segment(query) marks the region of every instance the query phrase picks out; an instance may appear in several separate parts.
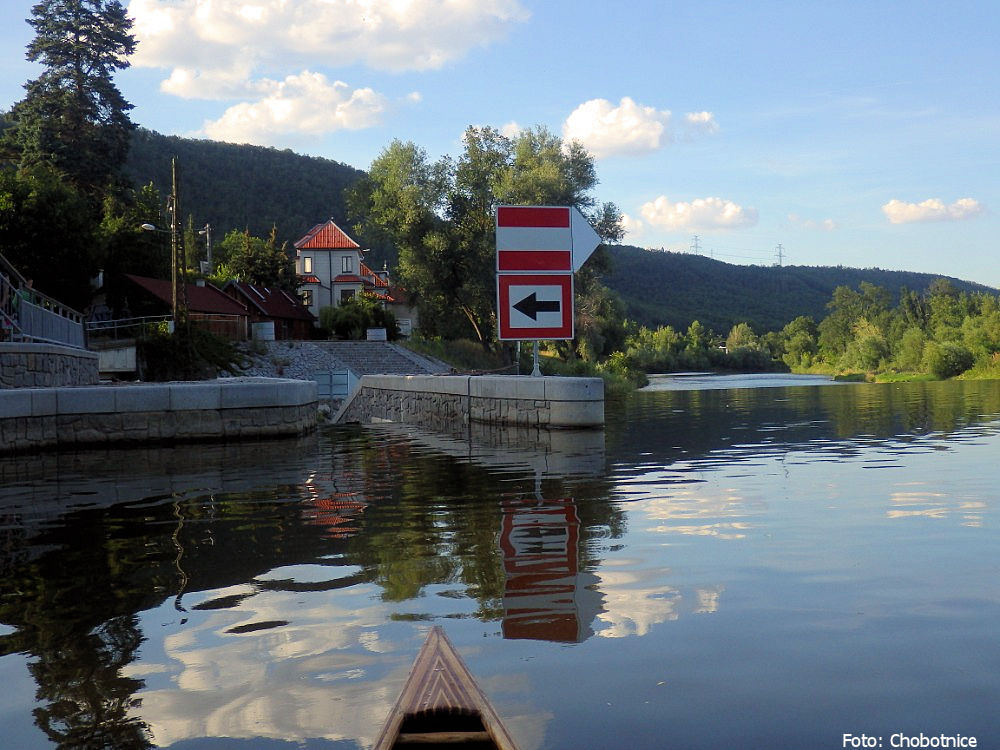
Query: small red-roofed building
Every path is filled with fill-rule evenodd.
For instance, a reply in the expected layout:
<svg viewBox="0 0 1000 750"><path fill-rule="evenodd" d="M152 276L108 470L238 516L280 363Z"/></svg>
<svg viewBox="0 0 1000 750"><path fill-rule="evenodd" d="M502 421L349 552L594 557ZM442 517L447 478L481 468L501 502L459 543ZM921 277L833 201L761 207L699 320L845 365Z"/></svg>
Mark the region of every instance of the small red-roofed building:
<svg viewBox="0 0 1000 750"><path fill-rule="evenodd" d="M200 282L185 284L184 289L189 321L225 338L236 341L247 340L249 315L246 305L242 304L211 283ZM126 295L131 314L136 316L165 315L170 313L172 302L172 281L128 274L123 277L130 282L130 288Z"/></svg>
<svg viewBox="0 0 1000 750"><path fill-rule="evenodd" d="M300 299L280 289L261 286L239 281L230 281L223 288L224 292L247 308L250 324L261 323L273 323L274 340L296 339L311 339L316 317L303 305Z"/></svg>

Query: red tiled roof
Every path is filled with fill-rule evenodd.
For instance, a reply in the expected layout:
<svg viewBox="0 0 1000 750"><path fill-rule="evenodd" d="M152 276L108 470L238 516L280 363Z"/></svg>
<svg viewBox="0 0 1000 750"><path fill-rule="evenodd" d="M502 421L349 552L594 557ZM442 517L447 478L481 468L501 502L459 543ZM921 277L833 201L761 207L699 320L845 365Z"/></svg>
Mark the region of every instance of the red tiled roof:
<svg viewBox="0 0 1000 750"><path fill-rule="evenodd" d="M306 235L294 243L295 249L360 249L360 245L351 238L331 220L324 223L318 224L308 231Z"/></svg>
<svg viewBox="0 0 1000 750"><path fill-rule="evenodd" d="M246 305L254 307L266 317L286 319L297 319L313 321L314 317L298 300L282 290L259 286L244 282L232 281L226 284L226 290L234 289Z"/></svg>
<svg viewBox="0 0 1000 750"><path fill-rule="evenodd" d="M353 274L340 274L333 279L333 283L359 283L363 284L367 281L360 276Z"/></svg>
<svg viewBox="0 0 1000 750"><path fill-rule="evenodd" d="M300 277L301 283L310 284L319 284L320 282L319 278L314 275L306 275Z"/></svg>
<svg viewBox="0 0 1000 750"><path fill-rule="evenodd" d="M190 312L223 315L234 315L247 316L247 308L213 285L199 286L189 282L186 286L187 307ZM127 278L168 305L172 304L172 286L170 281L155 279L126 273Z"/></svg>
<svg viewBox="0 0 1000 750"><path fill-rule="evenodd" d="M369 268L365 263L360 263L360 272L362 275L371 277L373 282L376 287L383 287L388 288L390 283Z"/></svg>
<svg viewBox="0 0 1000 750"><path fill-rule="evenodd" d="M376 299L388 302L395 302L394 298L388 293L368 292L367 294L372 297Z"/></svg>

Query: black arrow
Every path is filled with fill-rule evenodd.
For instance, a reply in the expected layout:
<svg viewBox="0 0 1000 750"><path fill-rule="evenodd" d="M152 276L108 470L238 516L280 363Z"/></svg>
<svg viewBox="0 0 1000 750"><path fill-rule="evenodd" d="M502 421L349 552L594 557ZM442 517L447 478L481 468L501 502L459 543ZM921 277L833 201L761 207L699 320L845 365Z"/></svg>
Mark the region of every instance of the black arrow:
<svg viewBox="0 0 1000 750"><path fill-rule="evenodd" d="M542 312L560 312L562 303L558 300L549 301L545 300L538 301L536 293L533 293L513 305L513 308L533 320L537 321L537 313Z"/></svg>

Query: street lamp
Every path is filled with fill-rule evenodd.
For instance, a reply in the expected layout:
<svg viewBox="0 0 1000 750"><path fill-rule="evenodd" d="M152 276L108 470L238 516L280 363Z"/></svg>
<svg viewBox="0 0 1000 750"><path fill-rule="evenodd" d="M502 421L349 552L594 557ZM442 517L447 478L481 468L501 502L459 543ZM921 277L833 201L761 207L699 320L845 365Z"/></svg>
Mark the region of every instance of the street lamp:
<svg viewBox="0 0 1000 750"><path fill-rule="evenodd" d="M179 312L183 314L184 302L184 295L178 291L183 278L178 272L178 239L175 225L170 229L162 229L150 223L144 223L140 225L141 230L171 235L171 311L175 326L179 316Z"/></svg>
<svg viewBox="0 0 1000 750"><path fill-rule="evenodd" d="M206 237L206 247L207 259L206 263L207 267L203 272L207 275L212 273L212 226L207 222L206 225L197 233Z"/></svg>

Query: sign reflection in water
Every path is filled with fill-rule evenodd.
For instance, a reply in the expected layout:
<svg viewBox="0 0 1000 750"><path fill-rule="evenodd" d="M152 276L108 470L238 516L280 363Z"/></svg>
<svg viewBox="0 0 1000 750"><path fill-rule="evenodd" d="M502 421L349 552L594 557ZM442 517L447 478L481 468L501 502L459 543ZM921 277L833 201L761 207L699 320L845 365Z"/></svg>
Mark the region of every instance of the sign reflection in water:
<svg viewBox="0 0 1000 750"><path fill-rule="evenodd" d="M8 688L0 698L3 743L18 748L85 746L217 748L229 739L322 747L363 747L371 743L401 686L428 622L443 623L522 747L658 747L667 733L678 747L834 747L844 732L965 732L988 744L999 688L995 624L1000 613L994 561L998 541L993 471L1000 446L1000 384L949 383L643 393L609 406L606 433L425 435L399 426L335 430L308 439L240 445L58 454L0 459L0 678Z"/></svg>

